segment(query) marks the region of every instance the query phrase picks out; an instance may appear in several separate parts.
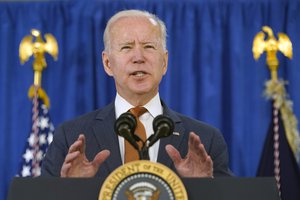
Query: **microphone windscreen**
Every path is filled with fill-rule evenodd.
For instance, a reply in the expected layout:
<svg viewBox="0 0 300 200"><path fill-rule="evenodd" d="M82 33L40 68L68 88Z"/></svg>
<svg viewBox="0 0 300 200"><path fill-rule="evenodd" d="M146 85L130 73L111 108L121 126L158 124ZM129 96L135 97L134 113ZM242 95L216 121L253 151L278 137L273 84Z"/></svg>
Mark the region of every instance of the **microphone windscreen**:
<svg viewBox="0 0 300 200"><path fill-rule="evenodd" d="M174 130L174 123L172 119L166 116L162 115L158 115L153 121L153 127L154 133L157 133L160 128L160 132L159 130L160 137L166 137L172 134Z"/></svg>
<svg viewBox="0 0 300 200"><path fill-rule="evenodd" d="M131 133L133 133L135 129L137 124L136 121L135 117L129 112L125 112L127 113L124 113L116 120L114 128L116 133L119 135L123 136L122 131L123 133L122 129L126 129L130 130Z"/></svg>
<svg viewBox="0 0 300 200"><path fill-rule="evenodd" d="M136 121L135 117L130 113L128 112L121 114L120 116L116 121L114 125L114 129L117 134L122 137L127 141L137 150L140 148L136 142L136 138L134 136L134 132L137 124Z"/></svg>

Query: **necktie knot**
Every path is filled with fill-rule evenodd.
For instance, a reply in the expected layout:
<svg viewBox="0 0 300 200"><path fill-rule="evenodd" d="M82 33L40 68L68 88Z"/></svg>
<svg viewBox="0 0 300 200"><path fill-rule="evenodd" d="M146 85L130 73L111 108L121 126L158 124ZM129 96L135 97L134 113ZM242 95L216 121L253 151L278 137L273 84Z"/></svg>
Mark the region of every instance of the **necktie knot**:
<svg viewBox="0 0 300 200"><path fill-rule="evenodd" d="M134 107L129 110L134 116L138 118L146 112L147 112L147 109L145 107L137 106L138 107Z"/></svg>

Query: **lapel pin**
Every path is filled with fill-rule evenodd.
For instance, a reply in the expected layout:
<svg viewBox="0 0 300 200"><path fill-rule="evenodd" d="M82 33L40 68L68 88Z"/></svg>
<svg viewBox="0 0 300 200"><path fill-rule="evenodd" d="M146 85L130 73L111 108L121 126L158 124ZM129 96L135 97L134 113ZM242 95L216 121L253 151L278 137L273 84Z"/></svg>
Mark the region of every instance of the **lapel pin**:
<svg viewBox="0 0 300 200"><path fill-rule="evenodd" d="M173 132L173 135L179 136L181 134L178 132Z"/></svg>

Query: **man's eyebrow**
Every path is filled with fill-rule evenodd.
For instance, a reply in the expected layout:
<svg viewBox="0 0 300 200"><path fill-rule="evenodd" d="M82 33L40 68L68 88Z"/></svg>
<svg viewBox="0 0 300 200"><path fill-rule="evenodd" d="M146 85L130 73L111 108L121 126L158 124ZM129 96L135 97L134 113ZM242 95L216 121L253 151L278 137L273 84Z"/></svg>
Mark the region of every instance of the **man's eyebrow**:
<svg viewBox="0 0 300 200"><path fill-rule="evenodd" d="M141 42L141 44L156 44L156 42L148 41L144 42Z"/></svg>
<svg viewBox="0 0 300 200"><path fill-rule="evenodd" d="M145 42L140 42L140 44L145 45L152 45L156 46L158 43L159 42L151 41L143 41ZM135 43L135 41L129 41L125 42L122 42L117 45L119 46L130 45L134 45Z"/></svg>
<svg viewBox="0 0 300 200"><path fill-rule="evenodd" d="M147 41L145 42L141 42L142 45L155 45L155 47L158 43L154 41Z"/></svg>
<svg viewBox="0 0 300 200"><path fill-rule="evenodd" d="M126 42L123 42L118 45L120 46L126 45L130 45L134 44L134 41L130 41Z"/></svg>

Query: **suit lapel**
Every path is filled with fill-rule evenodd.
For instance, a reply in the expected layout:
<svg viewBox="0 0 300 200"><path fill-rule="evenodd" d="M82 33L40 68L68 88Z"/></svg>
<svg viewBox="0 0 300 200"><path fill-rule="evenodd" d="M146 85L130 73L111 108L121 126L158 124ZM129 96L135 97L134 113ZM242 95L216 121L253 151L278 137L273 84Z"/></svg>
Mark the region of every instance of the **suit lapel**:
<svg viewBox="0 0 300 200"><path fill-rule="evenodd" d="M115 104L111 103L98 113L96 117L97 122L96 122L94 128L93 126L94 134L99 145L101 150L106 149L110 151L110 157L105 161L104 165L107 165L111 172L122 164L120 153L118 138L114 131L115 113L114 105Z"/></svg>
<svg viewBox="0 0 300 200"><path fill-rule="evenodd" d="M172 111L162 102L164 110L164 115L166 115L170 117L173 121L175 125L174 132L175 133L168 137L160 140L159 151L158 157L157 161L165 165L171 169L173 164L170 158L165 149L165 147L167 144L171 144L172 145L178 150L182 148L182 142L185 135L185 130L182 123L180 118L176 115L176 113Z"/></svg>

